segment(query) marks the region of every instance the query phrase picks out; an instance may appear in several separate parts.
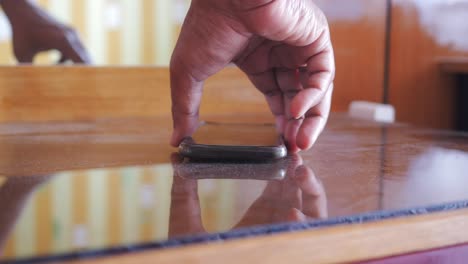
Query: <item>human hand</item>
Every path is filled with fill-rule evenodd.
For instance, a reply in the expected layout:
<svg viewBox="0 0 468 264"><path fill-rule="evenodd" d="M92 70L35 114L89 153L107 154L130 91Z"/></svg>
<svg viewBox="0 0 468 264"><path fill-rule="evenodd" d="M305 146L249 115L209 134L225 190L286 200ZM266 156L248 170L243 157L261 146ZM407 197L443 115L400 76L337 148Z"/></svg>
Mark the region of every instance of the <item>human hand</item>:
<svg viewBox="0 0 468 264"><path fill-rule="evenodd" d="M12 25L14 55L20 63L32 63L35 56L40 52L52 50L58 50L61 54L61 58L58 63L63 63L67 61L71 61L75 63L91 63L90 56L81 42L77 33L74 29L59 22L53 18L33 3L24 0L4 1L2 5Z"/></svg>
<svg viewBox="0 0 468 264"><path fill-rule="evenodd" d="M174 130L171 144L177 146L183 138L192 134L198 126L198 114L204 81L232 62L245 72L257 89L263 93L276 120L278 131L284 135L288 147L291 152L308 149L313 145L325 126L330 109L335 71L334 56L326 18L311 0L193 0L171 60L171 83Z"/></svg>

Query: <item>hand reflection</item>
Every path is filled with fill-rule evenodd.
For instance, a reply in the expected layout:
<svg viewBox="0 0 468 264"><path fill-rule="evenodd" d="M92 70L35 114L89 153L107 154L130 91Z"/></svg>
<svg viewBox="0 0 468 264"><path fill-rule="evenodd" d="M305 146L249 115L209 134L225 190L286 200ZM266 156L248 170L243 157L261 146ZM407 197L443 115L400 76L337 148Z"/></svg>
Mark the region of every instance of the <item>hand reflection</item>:
<svg viewBox="0 0 468 264"><path fill-rule="evenodd" d="M37 188L39 186L50 179L50 176L18 176L16 177L9 177L0 187L0 258L3 254L3 248L11 231L12 231L28 200Z"/></svg>
<svg viewBox="0 0 468 264"><path fill-rule="evenodd" d="M286 174L283 180L270 180L260 196L249 208L241 219L234 227L236 228L257 225L296 221L306 221L311 219L327 217L327 206L325 190L322 184L316 177L312 169L305 165L299 155L293 155L284 163ZM180 170L180 165L184 159L175 153L171 158L174 169L174 176L171 197L169 237L192 234L198 234L206 232L203 226L199 199L198 194L198 185L197 178L204 178L199 175L195 177L189 177L185 175L188 170ZM183 177L179 175L179 171L183 171ZM219 179L224 178L220 174ZM260 177L264 179L269 177Z"/></svg>
<svg viewBox="0 0 468 264"><path fill-rule="evenodd" d="M261 224L267 224L283 222L300 221L304 221L316 218L323 218L327 217L327 207L325 191L322 184L316 177L313 171L307 166L303 164L302 159L299 155L290 156L290 162L288 162L286 177L280 181L270 181L259 198L252 204L236 227L243 227Z"/></svg>
<svg viewBox="0 0 468 264"><path fill-rule="evenodd" d="M186 234L203 233L205 232L204 228L202 224L200 204L198 194L198 185L197 180L183 178L179 176L175 170L174 174L171 195L170 217L169 224L169 237L172 237ZM173 163L178 161L179 157L173 155L171 159ZM182 222L181 219L185 219Z"/></svg>

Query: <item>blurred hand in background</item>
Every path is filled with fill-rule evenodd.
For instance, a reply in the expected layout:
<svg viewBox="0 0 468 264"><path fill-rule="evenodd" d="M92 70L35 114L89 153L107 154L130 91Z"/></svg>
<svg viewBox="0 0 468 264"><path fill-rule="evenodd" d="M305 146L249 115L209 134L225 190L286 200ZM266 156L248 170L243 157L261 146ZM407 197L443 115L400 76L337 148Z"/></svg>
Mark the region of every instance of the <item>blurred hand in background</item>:
<svg viewBox="0 0 468 264"><path fill-rule="evenodd" d="M61 53L61 57L58 63L64 63L68 61L75 63L91 63L91 59L87 51L83 45L77 33L74 29L59 22L33 3L27 0L1 0L0 3L12 26L14 55L20 63L32 63L35 56L40 52L52 50L56 50Z"/></svg>

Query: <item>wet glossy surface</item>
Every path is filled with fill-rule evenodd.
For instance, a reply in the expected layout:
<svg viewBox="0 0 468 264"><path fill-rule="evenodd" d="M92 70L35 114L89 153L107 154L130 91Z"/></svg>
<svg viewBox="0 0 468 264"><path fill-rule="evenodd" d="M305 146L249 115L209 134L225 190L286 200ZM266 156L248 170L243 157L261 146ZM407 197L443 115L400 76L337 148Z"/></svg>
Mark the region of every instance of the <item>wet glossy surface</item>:
<svg viewBox="0 0 468 264"><path fill-rule="evenodd" d="M384 210L396 210L463 200L468 200L468 134L419 129L401 125L382 126L378 124L350 119L343 115L333 115L318 144L310 151L272 163L193 163L173 154L176 150L167 145L170 134L170 120L166 118L131 120L103 120L95 122L32 124L0 124L0 174L9 177L0 177L0 245L3 249L3 259L9 259L76 252L83 250L135 245L198 234L221 232L241 228L297 221L311 221ZM251 116L247 118L237 118L236 123L258 123L263 118ZM213 121L223 121L224 117L215 117Z"/></svg>

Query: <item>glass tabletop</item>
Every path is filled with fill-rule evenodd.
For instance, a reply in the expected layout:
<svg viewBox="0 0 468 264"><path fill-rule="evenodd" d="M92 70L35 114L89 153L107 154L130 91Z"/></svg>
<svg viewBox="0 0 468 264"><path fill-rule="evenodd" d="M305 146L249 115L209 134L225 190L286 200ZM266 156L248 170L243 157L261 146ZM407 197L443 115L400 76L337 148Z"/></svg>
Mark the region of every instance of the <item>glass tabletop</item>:
<svg viewBox="0 0 468 264"><path fill-rule="evenodd" d="M52 256L72 258L151 248L159 248L211 241L357 222L465 207L468 196L468 134L455 132L421 129L399 124L381 124L351 119L342 114L333 114L327 128L312 149L280 160L251 163L220 161L193 161L182 158L175 149L168 146L171 125L169 118L104 120L76 122L32 123L12 123L0 125L0 182L0 249L3 253L0 260L48 259ZM256 118L250 117L236 123L236 128L242 130L242 126L250 130ZM212 117L216 121L223 117Z"/></svg>

